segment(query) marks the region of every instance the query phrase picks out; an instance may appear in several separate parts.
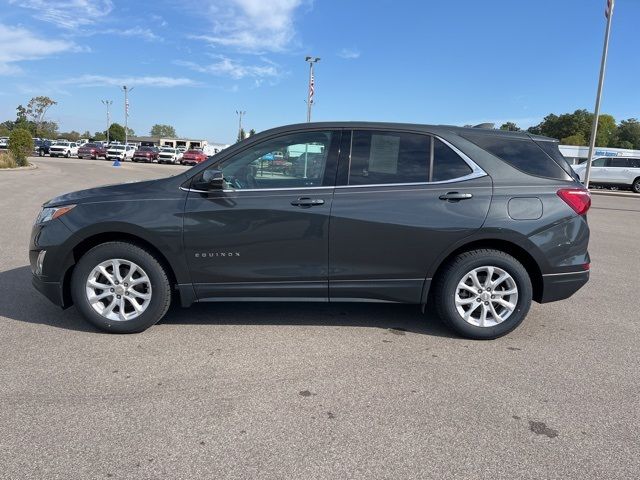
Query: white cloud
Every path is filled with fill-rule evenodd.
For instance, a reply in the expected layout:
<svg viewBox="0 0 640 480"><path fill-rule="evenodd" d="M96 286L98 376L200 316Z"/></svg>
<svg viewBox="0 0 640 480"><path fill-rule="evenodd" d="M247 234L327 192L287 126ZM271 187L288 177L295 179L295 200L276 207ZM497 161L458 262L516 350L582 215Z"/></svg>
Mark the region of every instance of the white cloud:
<svg viewBox="0 0 640 480"><path fill-rule="evenodd" d="M189 61L175 61L174 64L185 67L198 72L228 77L238 80L249 77L254 78L274 77L279 75L277 65L272 62L267 62L265 59L265 64L259 65L246 65L238 61L222 56L218 56L218 61L207 64L200 64Z"/></svg>
<svg viewBox="0 0 640 480"><path fill-rule="evenodd" d="M105 34L122 36L127 37L134 37L142 39L148 41L162 41L161 37L153 33L150 29L137 26L132 28L124 29L108 29L90 32L91 35L96 34Z"/></svg>
<svg viewBox="0 0 640 480"><path fill-rule="evenodd" d="M22 72L21 68L14 63L26 60L34 60L39 59L59 53L71 51L82 51L83 49L72 42L65 40L49 39L40 37L26 29L19 27L14 27L0 24L0 62L0 75L13 75Z"/></svg>
<svg viewBox="0 0 640 480"><path fill-rule="evenodd" d="M234 47L239 50L255 52L268 51L283 51L289 46L295 36L293 18L296 10L308 0L206 0L202 3L208 6L208 14L213 24L213 32L209 34L193 36L192 38L199 39L215 45Z"/></svg>
<svg viewBox="0 0 640 480"><path fill-rule="evenodd" d="M115 77L100 75L85 74L76 78L71 78L58 82L62 85L75 85L79 87L86 87L119 86L126 85L130 87L138 86L168 88L171 87L196 86L197 82L188 78L180 77L152 76L132 77Z"/></svg>
<svg viewBox="0 0 640 480"><path fill-rule="evenodd" d="M355 59L359 58L361 54L359 50L354 48L342 48L338 54L338 56L344 59Z"/></svg>
<svg viewBox="0 0 640 480"><path fill-rule="evenodd" d="M60 27L68 29L75 29L79 27L93 24L98 22L104 17L110 14L113 9L113 5L112 0L9 0L10 4L29 9L34 11L34 17L40 20L55 24Z"/></svg>

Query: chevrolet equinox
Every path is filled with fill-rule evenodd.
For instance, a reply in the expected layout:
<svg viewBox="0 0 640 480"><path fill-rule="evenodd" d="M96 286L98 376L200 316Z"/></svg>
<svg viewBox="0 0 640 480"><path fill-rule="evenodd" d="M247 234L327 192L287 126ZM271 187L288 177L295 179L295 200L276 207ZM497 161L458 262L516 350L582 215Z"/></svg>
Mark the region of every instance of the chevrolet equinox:
<svg viewBox="0 0 640 480"><path fill-rule="evenodd" d="M34 225L29 249L34 286L54 303L65 308L73 304L88 321L104 331L123 333L140 332L160 321L174 298L185 308L195 302L248 301L394 302L422 305L432 302L439 317L459 334L474 339L492 339L514 330L528 313L532 301L544 303L568 298L589 280L587 211L592 200L560 153L556 140L526 133L454 127L383 123L331 122L280 127L252 136L182 173L169 178L88 189L59 196L45 203Z"/></svg>

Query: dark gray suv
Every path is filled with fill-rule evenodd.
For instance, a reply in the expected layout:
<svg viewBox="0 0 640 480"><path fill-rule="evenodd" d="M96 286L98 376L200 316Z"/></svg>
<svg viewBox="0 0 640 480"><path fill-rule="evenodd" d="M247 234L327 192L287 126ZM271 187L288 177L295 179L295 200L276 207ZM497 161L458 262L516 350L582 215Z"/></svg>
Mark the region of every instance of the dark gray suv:
<svg viewBox="0 0 640 480"><path fill-rule="evenodd" d="M381 123L341 122L293 125L266 131L223 151L199 165L171 178L90 189L63 195L46 203L33 228L30 252L34 286L62 308L74 304L91 323L106 331L125 333L141 331L161 320L173 298L186 307L195 302L255 301L392 302L422 305L433 302L441 319L466 338L488 339L504 335L522 323L533 300L542 303L568 298L589 280L587 212L591 198L560 153L555 140L522 133L440 126Z"/></svg>

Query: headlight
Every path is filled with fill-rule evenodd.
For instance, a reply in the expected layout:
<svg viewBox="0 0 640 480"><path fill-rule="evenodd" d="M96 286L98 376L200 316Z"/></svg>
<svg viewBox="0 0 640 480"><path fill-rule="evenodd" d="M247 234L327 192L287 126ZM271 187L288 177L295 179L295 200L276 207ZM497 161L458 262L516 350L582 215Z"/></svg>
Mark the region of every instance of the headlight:
<svg viewBox="0 0 640 480"><path fill-rule="evenodd" d="M36 224L40 224L48 221L53 220L67 213L75 207L75 205L64 205L66 206L50 207L46 207L42 209L36 220Z"/></svg>

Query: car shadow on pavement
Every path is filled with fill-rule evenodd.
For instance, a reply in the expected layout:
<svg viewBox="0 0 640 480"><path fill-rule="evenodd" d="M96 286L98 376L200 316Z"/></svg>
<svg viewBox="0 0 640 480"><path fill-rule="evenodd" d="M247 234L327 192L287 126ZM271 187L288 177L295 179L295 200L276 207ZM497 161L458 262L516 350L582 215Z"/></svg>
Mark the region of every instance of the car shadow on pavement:
<svg viewBox="0 0 640 480"><path fill-rule="evenodd" d="M401 335L405 332L452 338L459 338L451 331L444 327L436 316L428 310L426 314L421 313L419 306L378 303L315 303L255 302L213 303L195 304L185 310L175 302L160 324L213 325L283 325L364 327L385 329ZM51 303L31 286L31 271L27 265L0 273L0 317L25 322L84 332L100 332L84 320L74 307L63 310Z"/></svg>

